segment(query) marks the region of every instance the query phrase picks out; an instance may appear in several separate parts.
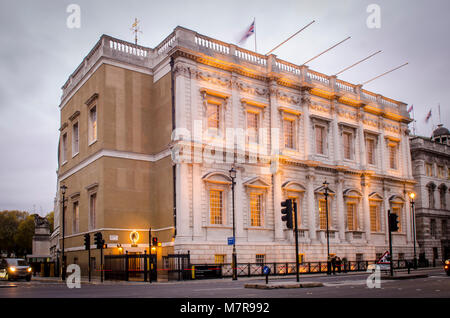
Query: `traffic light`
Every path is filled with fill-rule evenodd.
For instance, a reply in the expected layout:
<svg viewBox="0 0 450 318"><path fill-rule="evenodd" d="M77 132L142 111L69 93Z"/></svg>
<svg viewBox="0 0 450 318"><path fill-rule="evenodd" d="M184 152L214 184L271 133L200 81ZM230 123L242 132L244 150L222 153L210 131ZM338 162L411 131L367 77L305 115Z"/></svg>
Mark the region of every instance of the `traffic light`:
<svg viewBox="0 0 450 318"><path fill-rule="evenodd" d="M102 247L103 249L107 249L107 245L103 239L103 243Z"/></svg>
<svg viewBox="0 0 450 318"><path fill-rule="evenodd" d="M158 244L158 238L156 237L152 237L152 246L157 246Z"/></svg>
<svg viewBox="0 0 450 318"><path fill-rule="evenodd" d="M97 248L97 249L101 249L103 246L104 242L102 238L102 233L100 232L98 232L94 234L94 242Z"/></svg>
<svg viewBox="0 0 450 318"><path fill-rule="evenodd" d="M84 236L84 240L85 250L90 250L90 236L89 234L85 234Z"/></svg>
<svg viewBox="0 0 450 318"><path fill-rule="evenodd" d="M283 208L281 210L282 218L281 216L282 221L286 221L286 227L290 229L294 228L293 227L293 221L292 217L293 213L292 206L292 200L290 199L288 199L280 203Z"/></svg>
<svg viewBox="0 0 450 318"><path fill-rule="evenodd" d="M397 214L389 213L389 228L391 232L395 232L398 231L399 228L398 223L398 216Z"/></svg>

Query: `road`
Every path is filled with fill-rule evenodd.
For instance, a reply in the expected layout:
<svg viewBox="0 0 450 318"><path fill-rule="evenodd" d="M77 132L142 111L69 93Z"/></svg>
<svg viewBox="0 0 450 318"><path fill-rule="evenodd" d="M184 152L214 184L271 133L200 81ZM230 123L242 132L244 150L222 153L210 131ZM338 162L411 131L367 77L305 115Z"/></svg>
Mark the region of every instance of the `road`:
<svg viewBox="0 0 450 318"><path fill-rule="evenodd" d="M230 279L156 283L130 282L108 282L101 284L82 284L80 288L69 289L66 285L58 281L54 282L50 281L45 282L35 281L0 282L0 298L118 298L246 298L393 298L450 298L450 278L440 268L420 272L430 275L426 278L399 280L382 280L379 288L368 288L366 281L369 273L343 274L329 277L325 276L301 276L301 282L322 282L325 286L313 288L273 289L274 290L245 288L245 284L252 282L265 282L262 278L244 278L234 281ZM277 279L271 279L271 283L282 283L295 282L295 277ZM6 287L11 284L17 287Z"/></svg>

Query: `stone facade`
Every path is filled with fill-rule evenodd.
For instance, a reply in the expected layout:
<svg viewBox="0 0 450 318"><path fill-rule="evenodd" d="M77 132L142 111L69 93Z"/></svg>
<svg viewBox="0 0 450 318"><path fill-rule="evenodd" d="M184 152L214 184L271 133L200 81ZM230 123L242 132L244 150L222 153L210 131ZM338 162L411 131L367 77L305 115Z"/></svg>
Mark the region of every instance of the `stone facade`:
<svg viewBox="0 0 450 318"><path fill-rule="evenodd" d="M149 227L162 243L161 253L190 252L192 263L231 262L231 248L226 239L232 236L233 217L230 168L236 167L235 205L236 245L238 262L288 262L295 261L293 234L281 220L281 202L289 197L297 199L299 209L299 232L300 252L304 261L323 261L327 259L326 232L323 226L323 183L326 179L330 185L329 208L330 252L351 260L361 259L372 260L388 249L387 210L395 208L401 221L401 230L393 235L394 257L412 257L411 215L406 195L413 190L411 162L407 124L411 121L405 104L365 90L360 86L279 59L274 55L265 56L199 34L178 26L160 45L152 49L103 36L64 85L61 106L61 138L74 139L70 136L75 119L80 119L79 154L59 163L58 184L67 184L69 194L68 215L79 197L79 229L66 237L66 246L78 259L83 254L82 234L101 231L107 234L108 253L117 253L117 243L129 251L144 252ZM93 188L98 192L98 222L94 228L89 228L89 193ZM95 143L89 144L89 110L93 102L97 104L98 136ZM131 247L127 236L134 228L141 232L144 239L138 247ZM108 243L110 234L118 239Z"/></svg>

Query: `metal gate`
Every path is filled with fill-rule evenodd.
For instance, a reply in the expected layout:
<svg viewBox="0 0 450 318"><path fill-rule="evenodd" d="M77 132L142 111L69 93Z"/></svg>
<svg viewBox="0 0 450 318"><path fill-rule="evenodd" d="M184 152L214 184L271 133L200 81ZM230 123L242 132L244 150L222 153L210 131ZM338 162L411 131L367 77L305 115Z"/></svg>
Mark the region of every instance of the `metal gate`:
<svg viewBox="0 0 450 318"><path fill-rule="evenodd" d="M191 272L190 255L188 251L188 254L168 254L167 256L163 256L163 260L164 270L166 270L168 274L168 280L187 280L191 279Z"/></svg>
<svg viewBox="0 0 450 318"><path fill-rule="evenodd" d="M105 280L123 280L127 281L131 280L136 281L153 281L157 281L157 258L155 254L150 255L146 254L125 254L123 255L105 255L105 264L104 266Z"/></svg>

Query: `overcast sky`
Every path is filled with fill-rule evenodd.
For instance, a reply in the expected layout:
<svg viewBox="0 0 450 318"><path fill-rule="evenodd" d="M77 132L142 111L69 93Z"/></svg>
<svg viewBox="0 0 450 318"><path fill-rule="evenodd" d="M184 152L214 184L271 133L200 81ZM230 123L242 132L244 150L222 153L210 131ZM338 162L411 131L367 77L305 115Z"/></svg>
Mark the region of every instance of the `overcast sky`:
<svg viewBox="0 0 450 318"><path fill-rule="evenodd" d="M45 214L52 210L56 187L57 152L61 87L103 33L133 42L133 37L130 28L135 16L140 20L142 31L138 44L153 48L179 25L220 40L235 43L238 37L256 17L256 35L258 52L264 54L314 19L315 23L274 52L279 58L300 65L317 54L349 36L353 37L307 65L314 70L331 75L380 49L384 51L338 77L344 80L359 84L407 62L406 66L363 86L364 88L401 101L414 106L418 134L430 136L433 124L439 124L438 105L441 104L441 122L450 129L450 34L450 1L443 0L413 1L350 0L274 1L213 0L165 1L10 1L0 0L0 120L0 209L18 209ZM72 3L81 6L81 28L67 28L67 7ZM369 28L367 22L373 11L367 12L369 4L378 4L380 9L380 28ZM244 47L254 51L254 38L250 37ZM433 115L428 125L423 121L430 108Z"/></svg>

